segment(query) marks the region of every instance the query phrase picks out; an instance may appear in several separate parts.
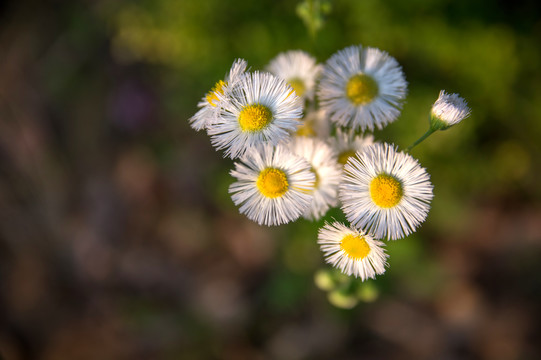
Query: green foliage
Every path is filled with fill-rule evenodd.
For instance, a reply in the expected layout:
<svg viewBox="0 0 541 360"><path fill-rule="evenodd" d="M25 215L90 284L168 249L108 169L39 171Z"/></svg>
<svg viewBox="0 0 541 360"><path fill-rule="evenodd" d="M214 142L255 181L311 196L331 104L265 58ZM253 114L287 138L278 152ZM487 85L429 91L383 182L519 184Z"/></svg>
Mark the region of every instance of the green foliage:
<svg viewBox="0 0 541 360"><path fill-rule="evenodd" d="M379 296L380 291L375 281L371 280L362 281L359 279L346 275L335 269L321 269L314 273L314 282L320 290L327 292L327 296L330 303L339 308L346 309L351 309L360 302L374 302Z"/></svg>
<svg viewBox="0 0 541 360"><path fill-rule="evenodd" d="M331 12L332 8L330 0L305 0L297 5L296 12L303 22L308 30L309 33L312 40L315 41L317 33L323 28L325 21L325 17Z"/></svg>

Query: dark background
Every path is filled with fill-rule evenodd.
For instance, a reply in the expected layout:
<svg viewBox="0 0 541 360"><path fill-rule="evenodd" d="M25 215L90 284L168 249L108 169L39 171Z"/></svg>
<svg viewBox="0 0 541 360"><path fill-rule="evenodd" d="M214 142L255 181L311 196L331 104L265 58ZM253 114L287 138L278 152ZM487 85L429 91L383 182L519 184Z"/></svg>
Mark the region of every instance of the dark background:
<svg viewBox="0 0 541 360"><path fill-rule="evenodd" d="M540 334L541 274L541 72L541 4L535 1L336 0L324 27L313 44L295 11L296 1L153 0L137 1L25 1L0 1L0 352L5 359L513 359L541 359ZM326 293L314 286L314 272L326 266L315 240L319 224L302 220L276 228L261 227L240 215L227 193L232 162L213 150L206 134L193 131L187 123L201 97L226 73L235 58L243 57L253 69L262 69L277 53L297 48L311 52L322 63L337 50L356 44L378 47L394 56L402 65L410 88L401 118L374 136L405 148L427 129L427 114L440 89L460 93L472 107L472 116L452 129L434 135L410 152L430 172L435 194L430 215L416 234L388 244L390 268L373 282L380 296L346 311L329 304Z"/></svg>

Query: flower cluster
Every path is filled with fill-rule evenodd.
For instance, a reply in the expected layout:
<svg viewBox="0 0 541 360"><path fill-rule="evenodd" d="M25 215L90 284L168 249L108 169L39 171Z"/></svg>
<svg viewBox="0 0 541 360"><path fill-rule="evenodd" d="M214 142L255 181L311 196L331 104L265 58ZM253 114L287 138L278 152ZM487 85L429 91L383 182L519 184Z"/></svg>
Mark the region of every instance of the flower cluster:
<svg viewBox="0 0 541 360"><path fill-rule="evenodd" d="M401 67L396 60L384 51L359 45L346 48L334 54L323 64L318 64L312 56L303 51L291 51L280 54L270 62L264 71L249 71L246 61L237 59L223 80L219 81L201 100L198 111L189 121L194 130L206 130L214 147L236 161L230 174L236 179L229 189L232 199L241 213L261 225L273 226L291 222L301 217L311 220L320 220L330 208L340 206L349 224L334 221L325 223L318 233L318 242L327 262L346 274L366 280L384 272L387 265L384 240L398 240L414 232L426 219L433 196L429 173L415 159L392 144L376 142L371 132L397 120L407 93L407 83ZM465 101L456 94L449 95L442 91L430 113L431 131L446 129L470 114Z"/></svg>

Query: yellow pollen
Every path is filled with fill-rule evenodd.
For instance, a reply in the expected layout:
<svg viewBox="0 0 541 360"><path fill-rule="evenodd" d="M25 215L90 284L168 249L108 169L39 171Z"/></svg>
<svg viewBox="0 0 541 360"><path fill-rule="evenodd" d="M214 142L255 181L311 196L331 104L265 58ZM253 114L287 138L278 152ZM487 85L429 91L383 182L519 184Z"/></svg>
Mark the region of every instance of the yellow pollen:
<svg viewBox="0 0 541 360"><path fill-rule="evenodd" d="M355 155L355 151L353 150L348 150L344 151L338 155L338 163L345 165L348 160L350 157Z"/></svg>
<svg viewBox="0 0 541 360"><path fill-rule="evenodd" d="M349 258L355 260L361 260L365 258L370 252L370 248L365 238L357 234L346 234L343 238L340 244L340 249L344 251Z"/></svg>
<svg viewBox="0 0 541 360"><path fill-rule="evenodd" d="M280 197L286 193L289 186L286 174L281 170L273 168L267 168L260 172L256 183L257 187L262 194L263 195L268 198L273 198Z"/></svg>
<svg viewBox="0 0 541 360"><path fill-rule="evenodd" d="M243 131L250 132L254 132L259 131L265 128L270 123L273 118L272 113L269 108L263 105L257 104L245 106L240 113L238 119L240 126Z"/></svg>
<svg viewBox="0 0 541 360"><path fill-rule="evenodd" d="M297 78L293 78L288 81L289 84L293 89L297 95L298 96L303 96L306 90L304 82L301 79Z"/></svg>
<svg viewBox="0 0 541 360"><path fill-rule="evenodd" d="M358 74L351 77L348 82L345 89L347 96L353 104L357 105L361 105L366 104L372 101L378 94L379 89L376 81L371 77L367 75L363 74Z"/></svg>
<svg viewBox="0 0 541 360"><path fill-rule="evenodd" d="M403 190L402 185L397 179L389 175L385 174L380 174L371 181L369 187L370 195L374 203L378 206L384 208L390 208L395 206L399 203L402 198L403 194Z"/></svg>
<svg viewBox="0 0 541 360"><path fill-rule="evenodd" d="M216 107L217 103L219 100L217 95L218 93L223 95L224 91L223 90L224 86L227 86L226 82L219 80L214 86L211 91L207 93L206 98L206 99L210 105Z"/></svg>
<svg viewBox="0 0 541 360"><path fill-rule="evenodd" d="M296 134L297 136L310 137L315 137L316 135L316 133L312 126L307 122L305 122L298 127Z"/></svg>

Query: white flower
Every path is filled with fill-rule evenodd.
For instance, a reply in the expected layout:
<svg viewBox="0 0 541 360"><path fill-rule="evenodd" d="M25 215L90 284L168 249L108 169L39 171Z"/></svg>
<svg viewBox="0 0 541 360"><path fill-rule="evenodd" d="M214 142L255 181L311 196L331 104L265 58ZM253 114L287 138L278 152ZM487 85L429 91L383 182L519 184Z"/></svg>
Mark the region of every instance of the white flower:
<svg viewBox="0 0 541 360"><path fill-rule="evenodd" d="M219 80L214 86L198 104L199 109L196 114L189 119L191 127L197 131L204 129L211 125L215 117L215 111L219 101L218 94L223 94L226 87L234 85L241 75L245 73L247 68L247 62L242 59L236 59L233 64L228 74L225 76L224 80Z"/></svg>
<svg viewBox="0 0 541 360"><path fill-rule="evenodd" d="M272 60L266 68L271 73L285 80L295 91L297 95L303 98L312 99L313 97L316 78L321 70L321 65L317 65L315 58L303 51L299 50L293 50L283 53L281 53Z"/></svg>
<svg viewBox="0 0 541 360"><path fill-rule="evenodd" d="M360 45L346 48L333 55L326 63L323 69L318 89L318 95L321 106L330 116L331 120L339 125L364 130L368 129L372 131L376 127L380 129L397 119L400 113L403 101L407 92L407 82L400 66L396 60L385 52L375 48L364 48Z"/></svg>
<svg viewBox="0 0 541 360"><path fill-rule="evenodd" d="M228 87L223 95L218 94L219 102L216 114L216 122L206 130L211 137L212 144L219 150L225 149L225 155L234 158L241 156L250 148L257 145L268 143L275 145L288 138L299 126L303 108L300 99L285 81L269 73L254 72L245 74L233 87Z"/></svg>
<svg viewBox="0 0 541 360"><path fill-rule="evenodd" d="M378 143L365 148L363 152L357 152L356 156L349 159L344 168L344 172L339 189L339 196L345 216L352 224L379 239L385 238L394 240L402 238L413 232L425 220L430 208L429 204L433 197L432 191L433 187L429 179L429 175L424 168L419 165L418 161L409 155L402 152L397 152L393 145Z"/></svg>
<svg viewBox="0 0 541 360"><path fill-rule="evenodd" d="M341 168L337 162L336 156L330 146L320 139L303 137L296 137L290 144L292 152L306 159L311 166L311 170L315 175L315 184L313 192L313 199L309 208L303 215L306 218L312 220L318 220L326 213L329 208L337 205L338 201L337 195L339 180L340 182Z"/></svg>
<svg viewBox="0 0 541 360"><path fill-rule="evenodd" d="M430 119L431 127L437 130L444 130L458 123L470 115L471 111L464 99L457 94L448 94L443 90L441 90L438 98L432 107Z"/></svg>
<svg viewBox="0 0 541 360"><path fill-rule="evenodd" d="M240 207L239 211L258 224L271 225L278 225L295 220L301 216L310 205L312 198L311 194L315 181L315 175L310 169L310 164L303 158L292 153L283 144L273 147L271 143L252 149L241 158L241 162L235 162L235 168L230 174L238 180L229 187L233 202Z"/></svg>
<svg viewBox="0 0 541 360"><path fill-rule="evenodd" d="M325 112L320 109L318 110L306 110L306 115L302 118L302 122L297 131L295 135L299 136L310 137L315 137L323 139L327 139L330 135L331 131L331 126L330 122L325 114Z"/></svg>
<svg viewBox="0 0 541 360"><path fill-rule="evenodd" d="M384 251L384 243L374 239L363 232L359 231L352 227L348 227L338 221L331 224L327 223L319 230L318 237L318 241L325 256L326 262L341 270L345 274L360 277L362 281L372 278L385 272L385 268L388 256Z"/></svg>
<svg viewBox="0 0 541 360"><path fill-rule="evenodd" d="M344 165L351 156L354 156L357 151L362 151L365 146L371 145L374 143L374 139L373 135L366 135L364 136L356 134L354 130L344 131L338 128L334 137L332 137L328 140L331 146L337 154L337 159L339 164Z"/></svg>

